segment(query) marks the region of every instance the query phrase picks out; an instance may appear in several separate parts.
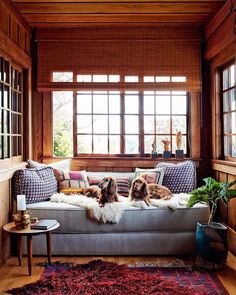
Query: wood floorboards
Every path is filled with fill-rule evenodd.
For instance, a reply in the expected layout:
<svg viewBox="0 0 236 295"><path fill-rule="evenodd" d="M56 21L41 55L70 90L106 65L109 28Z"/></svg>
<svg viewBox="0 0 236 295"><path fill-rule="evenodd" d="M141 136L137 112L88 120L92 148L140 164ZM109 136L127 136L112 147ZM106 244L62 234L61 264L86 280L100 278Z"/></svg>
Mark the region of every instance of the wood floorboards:
<svg viewBox="0 0 236 295"><path fill-rule="evenodd" d="M27 258L25 257L23 258L22 267L18 266L17 257L11 257L0 269L0 295L4 295L9 294L4 291L12 288L19 287L32 282L38 280L40 276L44 269L43 267L38 267L35 263L47 261L47 257L33 257L33 273L30 277L28 274ZM89 257L53 257L51 261L64 261L76 263L86 263L92 260L97 259L101 259L106 261L110 261L118 263L132 264L139 263L152 263L159 262L163 260L163 263L166 259L170 260L174 260L178 257L157 257L153 256L141 257L118 256L112 257ZM228 267L224 270L216 272L222 283L228 291L230 295L236 295L236 257L229 253L228 258ZM188 261L189 258L185 258L181 257L184 261Z"/></svg>

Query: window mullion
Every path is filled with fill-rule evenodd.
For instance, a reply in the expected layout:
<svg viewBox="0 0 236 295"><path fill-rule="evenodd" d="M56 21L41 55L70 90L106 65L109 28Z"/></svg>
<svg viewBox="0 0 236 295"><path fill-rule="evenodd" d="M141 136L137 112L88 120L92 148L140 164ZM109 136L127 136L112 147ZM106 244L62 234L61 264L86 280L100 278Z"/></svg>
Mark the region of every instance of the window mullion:
<svg viewBox="0 0 236 295"><path fill-rule="evenodd" d="M77 131L77 93L75 90L73 93L73 140L74 144L73 147L74 151L73 152L74 156L78 156L78 144L77 140L78 136Z"/></svg>

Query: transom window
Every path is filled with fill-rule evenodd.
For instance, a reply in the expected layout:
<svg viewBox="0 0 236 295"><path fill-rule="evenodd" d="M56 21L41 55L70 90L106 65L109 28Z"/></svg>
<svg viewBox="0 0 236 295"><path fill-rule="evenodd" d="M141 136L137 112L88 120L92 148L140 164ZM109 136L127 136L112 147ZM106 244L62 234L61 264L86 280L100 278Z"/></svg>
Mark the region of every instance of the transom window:
<svg viewBox="0 0 236 295"><path fill-rule="evenodd" d="M173 154L175 153L176 145L176 134L177 130L182 132L182 147L186 156L188 153L188 144L187 140L188 126L188 96L186 91L134 91L136 90L118 91L103 90L101 91L61 91L53 92L53 115L54 155L58 156L99 155L136 155L140 156L150 155L152 148L152 143L156 143L158 153L162 155L163 149L162 139L170 139L170 147Z"/></svg>
<svg viewBox="0 0 236 295"><path fill-rule="evenodd" d="M229 159L236 158L236 89L235 91L236 85L236 63L234 62L229 65L223 69L222 74L222 86L223 108L223 126L224 148L224 158Z"/></svg>

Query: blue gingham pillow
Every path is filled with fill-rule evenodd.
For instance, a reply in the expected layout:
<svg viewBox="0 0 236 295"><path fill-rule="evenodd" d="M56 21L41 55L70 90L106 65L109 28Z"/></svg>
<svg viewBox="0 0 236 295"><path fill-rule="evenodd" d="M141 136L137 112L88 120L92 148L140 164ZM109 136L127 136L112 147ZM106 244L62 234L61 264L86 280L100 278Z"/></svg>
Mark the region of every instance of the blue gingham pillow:
<svg viewBox="0 0 236 295"><path fill-rule="evenodd" d="M57 192L57 181L54 174L52 167L42 167L40 168L20 169L15 172L13 178L13 191L15 199L18 194L22 194L26 195L26 203L31 203L40 202L48 200L53 194Z"/></svg>
<svg viewBox="0 0 236 295"><path fill-rule="evenodd" d="M195 189L196 187L196 166L194 162L192 161L187 161L176 164L174 164L167 162L161 162L157 163L156 168L163 168L165 171L163 180L162 185L163 185L169 188L172 192L173 193L188 193Z"/></svg>

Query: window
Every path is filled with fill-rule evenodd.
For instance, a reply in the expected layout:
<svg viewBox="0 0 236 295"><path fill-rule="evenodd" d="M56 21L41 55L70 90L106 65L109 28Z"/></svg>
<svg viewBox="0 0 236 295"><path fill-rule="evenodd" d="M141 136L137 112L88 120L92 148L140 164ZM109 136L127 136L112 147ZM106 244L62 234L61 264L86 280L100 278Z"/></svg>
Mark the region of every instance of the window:
<svg viewBox="0 0 236 295"><path fill-rule="evenodd" d="M157 152L161 155L163 151L163 146L162 139L169 138L171 145L172 154L175 154L176 144L176 136L177 130L182 132L182 147L186 156L188 153L188 95L186 91L156 91L145 91L131 90L133 86L128 90L109 90L109 82L117 82L119 89L119 81L124 81L129 85L137 81L148 81L157 82L157 77L162 81L167 80L170 82L172 77L153 76L146 76L142 77L136 76L102 75L77 75L77 82L94 83L104 83L104 90L95 90L59 91L53 92L53 123L54 155L58 156L83 155L133 155L150 156L154 140L157 146Z"/></svg>
<svg viewBox="0 0 236 295"><path fill-rule="evenodd" d="M222 74L222 87L223 109L223 126L224 148L224 158L229 159L236 158L236 89L235 91L236 85L236 74L235 76L236 68L236 63L234 62L229 65L223 69Z"/></svg>
<svg viewBox="0 0 236 295"><path fill-rule="evenodd" d="M0 159L10 158L10 157L22 155L22 73L17 69L10 65L10 62L6 60L2 57L0 57Z"/></svg>

